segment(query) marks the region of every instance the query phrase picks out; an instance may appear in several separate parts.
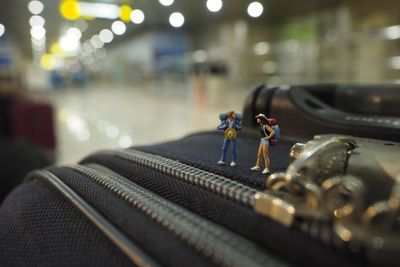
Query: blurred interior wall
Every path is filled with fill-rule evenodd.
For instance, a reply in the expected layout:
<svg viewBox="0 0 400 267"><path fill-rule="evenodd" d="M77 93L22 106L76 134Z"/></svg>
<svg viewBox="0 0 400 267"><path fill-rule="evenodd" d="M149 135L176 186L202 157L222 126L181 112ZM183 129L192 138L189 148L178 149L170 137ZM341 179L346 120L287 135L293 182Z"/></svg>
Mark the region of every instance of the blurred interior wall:
<svg viewBox="0 0 400 267"><path fill-rule="evenodd" d="M328 7L315 9L306 13L286 15L275 21L262 19L251 20L247 18L220 20L193 25L182 31L168 30L156 30L139 34L122 44L112 47L107 59L103 62L101 76L106 81L121 83L157 79L161 77L180 77L201 72L209 76L218 75L226 79L227 84L244 85L265 82L270 84L289 83L327 83L331 82L352 83L400 82L400 6L397 0L374 1L370 0L342 0ZM264 16L268 16L268 7Z"/></svg>

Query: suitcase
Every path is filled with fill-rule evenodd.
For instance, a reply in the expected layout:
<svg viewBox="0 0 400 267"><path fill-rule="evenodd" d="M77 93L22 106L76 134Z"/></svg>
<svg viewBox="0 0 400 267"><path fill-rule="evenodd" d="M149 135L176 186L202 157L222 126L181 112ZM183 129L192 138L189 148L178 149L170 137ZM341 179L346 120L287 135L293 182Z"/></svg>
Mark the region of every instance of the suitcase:
<svg viewBox="0 0 400 267"><path fill-rule="evenodd" d="M239 155L238 166L232 167L217 165L223 138L222 134L214 131L195 134L179 140L157 145L118 150L99 151L87 157L77 164L51 167L31 173L23 184L14 190L4 202L0 210L0 265L11 266L256 266L397 266L399 245L398 228L385 228L380 232L364 229L356 216L360 208L355 204L349 216L342 216L346 209L333 209L343 213L327 216L326 210L314 205L324 203L325 198L314 200L311 193L342 186L354 189L353 193L359 192L360 184L375 185L370 181L360 181L354 177L360 169L356 166L377 146L376 153L397 161L400 143L336 135L319 136L305 145L295 144L293 136L285 137L286 130L283 126L280 144L270 149L271 169L275 174L267 177L249 169L254 164L259 140L256 131L249 126L240 133L237 143ZM259 102L259 92L270 94L269 87L262 86L255 90L244 111L244 125L252 125L253 115L262 111L251 105ZM381 188L369 201L383 201L397 187L390 181L391 177L384 177ZM321 179L326 176L335 178L336 184L327 187ZM351 184L340 184L342 177L350 177ZM330 191L323 191L328 201ZM314 179L301 179L305 175ZM396 221L396 216L388 217Z"/></svg>
<svg viewBox="0 0 400 267"><path fill-rule="evenodd" d="M6 138L10 137L10 109L14 102L15 98L15 96L6 94L0 94L0 137Z"/></svg>
<svg viewBox="0 0 400 267"><path fill-rule="evenodd" d="M23 98L15 98L15 99L10 107L9 115L10 131L10 135L15 138L29 141L53 153L55 150L56 146L53 109L51 105Z"/></svg>

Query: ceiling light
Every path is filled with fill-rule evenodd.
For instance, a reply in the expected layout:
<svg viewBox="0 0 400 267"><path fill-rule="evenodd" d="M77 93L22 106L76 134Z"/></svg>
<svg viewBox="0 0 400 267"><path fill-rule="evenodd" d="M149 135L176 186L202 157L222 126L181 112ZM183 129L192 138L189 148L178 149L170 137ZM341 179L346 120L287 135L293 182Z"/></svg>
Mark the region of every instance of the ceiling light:
<svg viewBox="0 0 400 267"><path fill-rule="evenodd" d="M79 2L79 9L82 16L93 17L109 19L115 19L119 18L120 14L120 7L117 5L113 4L99 3L83 2Z"/></svg>
<svg viewBox="0 0 400 267"><path fill-rule="evenodd" d="M169 20L170 24L174 27L177 28L181 27L184 23L185 20L183 15L182 14L178 12L175 12L170 15Z"/></svg>
<svg viewBox="0 0 400 267"><path fill-rule="evenodd" d="M68 52L73 52L77 50L78 50L79 46L80 45L79 40L68 35L65 35L61 37L59 41L60 45L63 51Z"/></svg>
<svg viewBox="0 0 400 267"><path fill-rule="evenodd" d="M46 34L46 30L41 26L37 26L37 25L32 27L30 32L32 37L32 38L36 39L40 39L44 38Z"/></svg>
<svg viewBox="0 0 400 267"><path fill-rule="evenodd" d="M132 8L130 6L126 5L122 5L120 8L119 18L123 21L125 22L129 22L130 21L130 17L132 12Z"/></svg>
<svg viewBox="0 0 400 267"><path fill-rule="evenodd" d="M133 10L130 16L131 21L135 24L140 24L144 21L145 17L144 13L140 10L138 9L134 9L136 10Z"/></svg>
<svg viewBox="0 0 400 267"><path fill-rule="evenodd" d="M35 15L30 18L29 22L32 27L36 25L38 26L42 26L42 28L45 24L45 19L42 17L38 15Z"/></svg>
<svg viewBox="0 0 400 267"><path fill-rule="evenodd" d="M4 35L5 31L5 26L4 25L0 23L0 37Z"/></svg>
<svg viewBox="0 0 400 267"><path fill-rule="evenodd" d="M212 12L219 12L217 11L221 10L222 6L223 5L222 0L207 0L207 3L206 4L208 9Z"/></svg>
<svg viewBox="0 0 400 267"><path fill-rule="evenodd" d="M53 69L55 61L54 56L53 56L50 54L46 54L42 56L40 60L40 64L43 69L49 71Z"/></svg>
<svg viewBox="0 0 400 267"><path fill-rule="evenodd" d="M95 48L97 48L97 49L102 47L104 46L104 42L100 39L99 35L94 35L90 40L91 45Z"/></svg>
<svg viewBox="0 0 400 267"><path fill-rule="evenodd" d="M38 39L31 38L32 44L36 46L44 46L46 42L46 38Z"/></svg>
<svg viewBox="0 0 400 267"><path fill-rule="evenodd" d="M114 34L113 36L113 34L111 30L107 29L102 29L104 30L100 31L99 36L102 42L103 41L104 43L108 43L112 42Z"/></svg>
<svg viewBox="0 0 400 267"><path fill-rule="evenodd" d="M394 25L396 26L391 26L384 29L384 34L386 38L391 40L400 39L400 25Z"/></svg>
<svg viewBox="0 0 400 267"><path fill-rule="evenodd" d="M261 15L263 12L263 5L261 3L257 2L253 2L249 4L247 11L250 16L255 18L261 16Z"/></svg>
<svg viewBox="0 0 400 267"><path fill-rule="evenodd" d="M80 40L80 39L82 35L81 31L77 28L73 27L69 29L68 28L67 35L70 36L72 38L74 38L78 40Z"/></svg>
<svg viewBox="0 0 400 267"><path fill-rule="evenodd" d="M62 55L63 53L63 51L59 43L57 42L58 43L53 43L50 47L50 52L54 55Z"/></svg>
<svg viewBox="0 0 400 267"><path fill-rule="evenodd" d="M169 6L173 4L174 2L174 0L159 0L160 4L164 6Z"/></svg>
<svg viewBox="0 0 400 267"><path fill-rule="evenodd" d="M121 21L117 21L113 22L113 23L111 27L112 31L117 35L123 35L126 31L126 25Z"/></svg>
<svg viewBox="0 0 400 267"><path fill-rule="evenodd" d="M34 1L29 2L28 7L29 11L33 14L37 15L41 13L43 11L44 7L43 3L39 1L34 0Z"/></svg>
<svg viewBox="0 0 400 267"><path fill-rule="evenodd" d="M63 0L60 5L59 8L61 14L65 19L70 20L75 20L79 19L81 15L80 8L78 1L72 0Z"/></svg>
<svg viewBox="0 0 400 267"><path fill-rule="evenodd" d="M34 50L40 52L45 50L46 46L44 45L36 46L38 45L32 44L33 51Z"/></svg>
<svg viewBox="0 0 400 267"><path fill-rule="evenodd" d="M254 48L254 52L255 54L260 56L265 55L269 52L270 48L270 47L269 43L265 42L260 42L256 44L255 44Z"/></svg>

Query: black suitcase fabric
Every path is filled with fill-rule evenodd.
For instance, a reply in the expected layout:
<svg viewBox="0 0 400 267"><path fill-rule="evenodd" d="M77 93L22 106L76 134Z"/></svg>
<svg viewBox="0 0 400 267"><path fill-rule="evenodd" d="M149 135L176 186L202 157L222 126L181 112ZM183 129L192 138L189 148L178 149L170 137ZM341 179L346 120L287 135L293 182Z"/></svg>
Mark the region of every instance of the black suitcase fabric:
<svg viewBox="0 0 400 267"><path fill-rule="evenodd" d="M288 229L273 221L256 213L252 209L241 203L241 199L234 195L227 197L217 193L219 188L208 190L207 185L191 183L177 178L178 174L168 170L169 160L161 170L145 164L131 161L111 151L100 151L84 159L79 166L50 167L45 174L55 176L83 199L118 231L123 234L126 243L114 241L104 229L97 225L53 185L41 178L41 172L34 173L5 200L0 210L0 265L11 266L158 266L365 266L364 262L351 256L332 244L324 244L311 236L296 229ZM260 137L250 129L239 132L238 147L238 167L217 166L224 135L216 132L209 132L192 135L180 140L152 146L139 147L125 151L155 155L194 167L212 174L217 174L256 190L261 190L265 185L265 175L249 170L254 164ZM154 208L146 208L136 200L116 187L109 186L103 182L93 182L96 172L122 177L139 188L138 195L154 204ZM284 171L288 164L288 154L293 142L282 140L278 146L270 148L271 172ZM159 207L161 215L164 203L173 203L172 211L163 215L176 222L168 224L155 212ZM124 249L130 246L133 252L129 255ZM152 199L153 194L162 200L158 202Z"/></svg>

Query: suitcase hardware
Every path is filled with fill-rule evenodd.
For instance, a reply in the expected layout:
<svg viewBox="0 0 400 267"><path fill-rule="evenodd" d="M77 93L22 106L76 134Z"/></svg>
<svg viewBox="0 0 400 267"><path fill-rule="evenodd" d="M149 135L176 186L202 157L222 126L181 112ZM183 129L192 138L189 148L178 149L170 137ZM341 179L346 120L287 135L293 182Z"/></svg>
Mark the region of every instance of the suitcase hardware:
<svg viewBox="0 0 400 267"><path fill-rule="evenodd" d="M338 238L345 243L348 249L355 253L365 251L366 257L373 263L383 265L394 265L399 261L400 243L399 221L400 203L400 153L400 144L396 143L338 135L320 135L307 143L294 145L290 154L292 161L286 172L273 174L267 178L267 191L256 194L255 209L289 227L299 224L300 229L308 229L313 222L318 222L322 225L332 225L332 229ZM380 183L381 188L389 188L386 193L377 194L375 186L376 182ZM317 232L323 232L320 228Z"/></svg>

